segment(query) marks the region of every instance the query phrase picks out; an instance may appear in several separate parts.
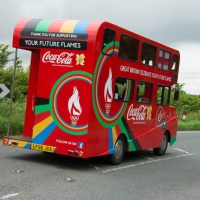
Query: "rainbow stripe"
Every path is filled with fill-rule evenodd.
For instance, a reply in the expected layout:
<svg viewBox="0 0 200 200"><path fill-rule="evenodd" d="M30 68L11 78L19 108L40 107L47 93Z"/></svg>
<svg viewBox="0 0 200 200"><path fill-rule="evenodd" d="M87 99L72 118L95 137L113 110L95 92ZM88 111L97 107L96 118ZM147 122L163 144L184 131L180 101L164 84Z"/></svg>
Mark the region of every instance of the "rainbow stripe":
<svg viewBox="0 0 200 200"><path fill-rule="evenodd" d="M110 116L106 115L105 111L102 109L99 101L98 92L100 77L105 63L109 56L107 56L113 54L118 54L119 50L119 42L115 41L108 44L104 49L105 54L100 54L100 55L96 64L95 70L94 73L94 80L92 92L93 94L92 96L93 100L94 110L99 122L105 127L108 128L115 126L123 115L125 111L127 106L127 102L121 102L121 105L118 110L114 115ZM126 89L125 99L129 99L130 91L130 89L128 89L127 91ZM114 46L114 51L113 49Z"/></svg>
<svg viewBox="0 0 200 200"><path fill-rule="evenodd" d="M74 130L79 131L84 130L82 129L86 129L88 128L88 124L83 125L85 126L80 126L72 127L71 124L67 124L61 117L58 112L57 105L57 103L58 95L62 87L69 82L75 80L80 80L85 81L91 85L92 84L92 80L87 77L83 77L82 75L74 75L76 76L68 77L67 77L60 82L57 87L54 93L53 100L53 108L54 114L56 118L59 122L61 124L65 127L65 128Z"/></svg>
<svg viewBox="0 0 200 200"><path fill-rule="evenodd" d="M66 33L70 33L85 34L89 25L91 21L85 20L61 20L43 19L28 19L23 28L22 32L30 31L41 32L55 32Z"/></svg>
<svg viewBox="0 0 200 200"><path fill-rule="evenodd" d="M50 111L55 123L56 123L59 128L60 128L65 132L70 133L74 135L82 135L87 133L88 125L89 124L85 124L81 126L73 126L62 119L62 118L59 113L57 108L58 102L57 104L58 99L58 95L63 86L71 81L84 81L90 85L91 87L92 83L92 75L86 72L82 71L73 71L66 74L59 78L53 87L50 96L50 102L51 108L50 106Z"/></svg>

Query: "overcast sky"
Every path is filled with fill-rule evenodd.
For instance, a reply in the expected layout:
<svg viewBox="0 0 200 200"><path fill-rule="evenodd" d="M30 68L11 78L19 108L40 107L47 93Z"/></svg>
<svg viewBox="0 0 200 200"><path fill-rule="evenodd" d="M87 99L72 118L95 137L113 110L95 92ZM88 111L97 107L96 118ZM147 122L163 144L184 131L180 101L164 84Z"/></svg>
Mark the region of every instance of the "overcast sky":
<svg viewBox="0 0 200 200"><path fill-rule="evenodd" d="M200 0L16 0L1 0L0 13L0 44L7 44L12 46L12 36L15 25L20 19L25 18L56 19L94 20L103 20L111 22L144 36L179 50L181 54L180 70L179 77L179 83L184 83L186 84L183 89L188 93L193 94L200 94L200 10ZM19 56L23 61L23 66L29 66L30 53L19 49Z"/></svg>

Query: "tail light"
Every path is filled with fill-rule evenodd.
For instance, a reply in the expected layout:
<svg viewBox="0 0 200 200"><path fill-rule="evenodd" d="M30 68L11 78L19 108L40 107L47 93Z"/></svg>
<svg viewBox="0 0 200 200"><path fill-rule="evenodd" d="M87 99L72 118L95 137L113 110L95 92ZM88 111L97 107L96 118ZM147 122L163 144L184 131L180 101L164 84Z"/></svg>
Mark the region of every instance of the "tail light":
<svg viewBox="0 0 200 200"><path fill-rule="evenodd" d="M68 154L71 155L73 155L77 157L83 157L83 152L81 151L76 151L78 150L72 151L74 150L68 150Z"/></svg>

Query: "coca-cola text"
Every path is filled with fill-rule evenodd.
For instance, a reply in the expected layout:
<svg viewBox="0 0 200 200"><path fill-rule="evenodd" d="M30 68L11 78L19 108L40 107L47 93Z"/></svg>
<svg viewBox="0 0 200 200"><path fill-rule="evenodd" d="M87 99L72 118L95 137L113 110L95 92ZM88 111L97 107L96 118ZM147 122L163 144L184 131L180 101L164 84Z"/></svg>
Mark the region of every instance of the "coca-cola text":
<svg viewBox="0 0 200 200"><path fill-rule="evenodd" d="M48 51L43 55L42 60L43 63L47 63L49 62L54 64L63 65L68 65L72 63L72 55L73 57L74 53L63 52L59 54L52 54L50 53L52 52Z"/></svg>

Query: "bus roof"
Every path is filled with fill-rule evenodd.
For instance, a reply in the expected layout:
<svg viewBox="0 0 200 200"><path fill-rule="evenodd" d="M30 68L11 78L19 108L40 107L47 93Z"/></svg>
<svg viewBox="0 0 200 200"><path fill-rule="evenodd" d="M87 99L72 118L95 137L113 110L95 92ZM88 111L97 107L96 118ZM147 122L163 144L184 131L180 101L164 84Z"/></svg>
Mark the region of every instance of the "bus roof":
<svg viewBox="0 0 200 200"><path fill-rule="evenodd" d="M175 49L158 42L145 37L129 30L128 30L106 21L84 20L77 20L55 19L38 19L24 18L19 21L15 27L13 37L13 44L12 46L16 48L23 48L19 46L19 41L21 37L25 37L30 38L32 37L37 38L50 39L50 38L55 40L62 39L76 39L72 37L75 35L79 35L77 39L81 39L83 38L85 33L85 35L90 35L96 34L101 26L106 23L120 29L125 34L129 34L133 36L133 34L141 39L151 43L155 45L159 44L161 48L166 47L172 50L172 49L176 51L177 55L180 52Z"/></svg>
<svg viewBox="0 0 200 200"><path fill-rule="evenodd" d="M103 21L99 21L81 20L73 20L55 19L57 20L49 19L33 19L27 18L20 20L15 27L13 37L13 47L19 48L19 39L21 36L30 37L40 37L43 33L48 33L46 35L46 37L50 38L52 37L53 38L61 39L62 35L58 35L54 37L54 33L67 33L69 37L68 38L69 40L70 35L77 34L90 34L95 32L98 31L98 30L102 23L104 23ZM43 34L44 38L46 34ZM63 39L68 36L64 37Z"/></svg>

